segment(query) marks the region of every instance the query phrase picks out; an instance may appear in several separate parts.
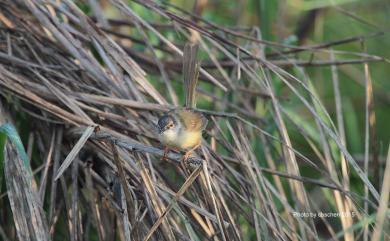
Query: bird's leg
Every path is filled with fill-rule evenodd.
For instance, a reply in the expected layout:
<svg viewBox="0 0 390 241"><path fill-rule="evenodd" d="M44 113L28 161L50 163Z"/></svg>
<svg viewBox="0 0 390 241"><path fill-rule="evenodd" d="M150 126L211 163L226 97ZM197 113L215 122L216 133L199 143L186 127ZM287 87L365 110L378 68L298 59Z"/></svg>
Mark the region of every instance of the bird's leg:
<svg viewBox="0 0 390 241"><path fill-rule="evenodd" d="M163 156L161 158L162 161L166 161L167 160L167 156L169 152L170 149L167 147L165 147L164 150Z"/></svg>
<svg viewBox="0 0 390 241"><path fill-rule="evenodd" d="M182 158L182 162L183 161L187 160L191 153L195 150L201 145L199 144L195 146L189 150L185 152L185 153Z"/></svg>

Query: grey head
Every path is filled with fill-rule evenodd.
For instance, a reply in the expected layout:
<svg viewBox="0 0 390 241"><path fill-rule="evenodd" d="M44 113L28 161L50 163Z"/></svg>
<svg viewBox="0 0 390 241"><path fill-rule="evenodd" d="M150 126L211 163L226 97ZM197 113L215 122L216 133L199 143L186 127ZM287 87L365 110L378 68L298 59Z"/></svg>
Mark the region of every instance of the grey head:
<svg viewBox="0 0 390 241"><path fill-rule="evenodd" d="M169 114L165 114L164 116L160 117L160 119L158 121L158 129L160 134L166 131L167 130L177 128L177 121L173 116Z"/></svg>

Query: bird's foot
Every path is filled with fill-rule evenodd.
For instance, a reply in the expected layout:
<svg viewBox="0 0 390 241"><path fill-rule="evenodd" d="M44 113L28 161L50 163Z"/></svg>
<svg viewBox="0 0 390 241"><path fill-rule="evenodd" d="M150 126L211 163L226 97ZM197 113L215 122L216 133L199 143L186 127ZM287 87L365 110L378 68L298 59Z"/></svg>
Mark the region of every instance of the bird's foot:
<svg viewBox="0 0 390 241"><path fill-rule="evenodd" d="M162 161L166 161L169 159L167 158L169 151L170 151L168 147L166 147L165 146L163 155L160 160Z"/></svg>
<svg viewBox="0 0 390 241"><path fill-rule="evenodd" d="M188 159L190 156L192 152L193 151L189 151L185 152L185 153L182 157L182 161L181 159L182 162Z"/></svg>

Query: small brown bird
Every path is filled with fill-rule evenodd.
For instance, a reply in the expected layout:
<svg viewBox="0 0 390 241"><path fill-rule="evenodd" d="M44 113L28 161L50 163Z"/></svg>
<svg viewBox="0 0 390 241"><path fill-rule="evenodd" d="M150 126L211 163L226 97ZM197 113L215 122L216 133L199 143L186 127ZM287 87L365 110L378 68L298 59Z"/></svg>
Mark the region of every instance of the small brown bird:
<svg viewBox="0 0 390 241"><path fill-rule="evenodd" d="M191 43L185 44L184 53L183 69L184 81L185 103L185 107L178 107L165 113L158 121L159 137L160 141L165 147L163 159L165 159L169 149L182 150L187 151L183 157L185 161L195 149L200 146L201 143L202 133L206 126L208 121L203 114L193 109L196 107L195 93L199 72L199 63L197 60L198 45Z"/></svg>

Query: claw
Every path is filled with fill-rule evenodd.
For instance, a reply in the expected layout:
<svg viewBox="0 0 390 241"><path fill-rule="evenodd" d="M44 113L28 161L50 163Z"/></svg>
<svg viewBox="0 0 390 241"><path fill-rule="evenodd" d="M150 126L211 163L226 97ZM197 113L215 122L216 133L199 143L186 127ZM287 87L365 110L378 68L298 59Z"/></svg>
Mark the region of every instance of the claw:
<svg viewBox="0 0 390 241"><path fill-rule="evenodd" d="M189 155L193 152L191 151L192 150L188 151L182 156L182 161L188 160L187 159L191 156Z"/></svg>
<svg viewBox="0 0 390 241"><path fill-rule="evenodd" d="M195 146L186 152L185 153L182 158L182 161L184 161L188 159L193 151L197 149L200 145L201 144L199 144Z"/></svg>
<svg viewBox="0 0 390 241"><path fill-rule="evenodd" d="M165 146L163 155L160 160L164 161L168 160L167 156L170 150L167 146L166 148Z"/></svg>

